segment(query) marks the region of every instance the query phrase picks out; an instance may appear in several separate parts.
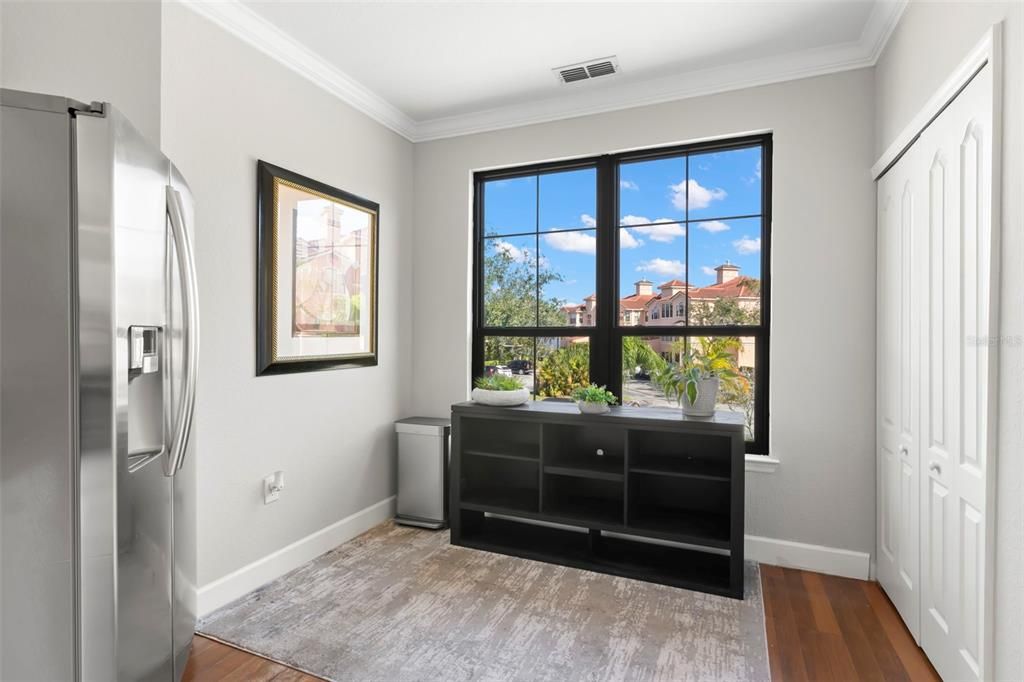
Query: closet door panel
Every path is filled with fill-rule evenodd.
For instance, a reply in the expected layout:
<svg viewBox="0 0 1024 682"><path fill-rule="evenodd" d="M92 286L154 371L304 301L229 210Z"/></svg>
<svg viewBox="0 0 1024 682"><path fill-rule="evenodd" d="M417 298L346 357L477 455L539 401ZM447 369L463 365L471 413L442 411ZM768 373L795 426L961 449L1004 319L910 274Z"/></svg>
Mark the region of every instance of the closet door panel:
<svg viewBox="0 0 1024 682"><path fill-rule="evenodd" d="M919 251L920 229L919 225L920 181L912 173L914 153L913 148L879 183L879 207L878 356L879 360L878 469L879 516L878 521L878 578L915 637L919 639L920 493L919 454L920 441L919 355L915 350L920 341L920 265L913 256Z"/></svg>
<svg viewBox="0 0 1024 682"><path fill-rule="evenodd" d="M921 643L949 637L958 619L959 604L956 598L958 527L952 468L960 449L960 331L961 313L959 305L960 281L960 256L957 214L959 210L957 152L955 143L927 134L917 143L932 160L927 170L929 183L926 230L928 282L927 333L923 347L926 370L922 378L922 430L925 443L923 485L924 505L921 545L922 563ZM946 657L946 652L936 652L938 658Z"/></svg>
<svg viewBox="0 0 1024 682"><path fill-rule="evenodd" d="M929 331L923 349L926 368L921 385L922 425L924 437L922 493L926 496L922 522L921 646L945 679L986 680L985 624L991 610L991 568L988 563L990 535L989 518L992 503L987 485L990 452L995 369L989 342L995 331L992 325L994 256L991 214L991 65L983 69L914 144L932 159L929 168L928 239L929 294L926 327Z"/></svg>
<svg viewBox="0 0 1024 682"><path fill-rule="evenodd" d="M897 321L897 307L892 295L895 285L897 234L894 215L897 207L893 189L895 182L893 175L886 175L877 184L878 202L878 267L876 307L877 311L877 375L876 380L877 402L877 460L876 487L878 500L877 531L879 572L888 576L893 573L898 549L897 524L900 517L896 511L898 498L895 484L898 478L897 407L895 374L898 366Z"/></svg>

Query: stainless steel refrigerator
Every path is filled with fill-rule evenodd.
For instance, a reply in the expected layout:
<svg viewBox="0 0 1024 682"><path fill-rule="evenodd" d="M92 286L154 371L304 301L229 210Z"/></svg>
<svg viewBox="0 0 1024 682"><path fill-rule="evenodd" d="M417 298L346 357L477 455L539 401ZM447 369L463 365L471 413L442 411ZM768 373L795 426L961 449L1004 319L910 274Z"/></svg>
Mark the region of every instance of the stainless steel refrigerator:
<svg viewBox="0 0 1024 682"><path fill-rule="evenodd" d="M193 204L189 188L173 164L111 105L0 89L0 512L0 680L177 680L183 673L195 624L195 447L190 438L197 376L198 316L192 246Z"/></svg>

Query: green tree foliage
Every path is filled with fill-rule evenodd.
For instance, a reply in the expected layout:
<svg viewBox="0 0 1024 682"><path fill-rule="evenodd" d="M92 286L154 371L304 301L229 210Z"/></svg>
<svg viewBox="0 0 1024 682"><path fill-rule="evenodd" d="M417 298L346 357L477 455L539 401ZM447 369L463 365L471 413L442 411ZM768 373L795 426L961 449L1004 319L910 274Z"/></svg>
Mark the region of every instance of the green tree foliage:
<svg viewBox="0 0 1024 682"><path fill-rule="evenodd" d="M695 299L690 301L689 314L690 324L704 326L749 325L760 324L760 313L759 306L749 308L743 306L736 298L722 298L715 300ZM760 292L760 281L749 277L742 277L743 283L748 290L750 296L758 296Z"/></svg>
<svg viewBox="0 0 1024 682"><path fill-rule="evenodd" d="M538 367L536 371L537 385L537 395L541 397L564 397L572 395L573 391L590 385L589 374L589 343L574 343L561 348L546 350L538 349Z"/></svg>
<svg viewBox="0 0 1024 682"><path fill-rule="evenodd" d="M549 283L563 281L562 275L553 271L543 260L539 263L532 252L524 251L521 256L508 248L497 247L486 257L484 291L485 325L494 327L560 326L566 324L566 316L561 309L565 302L553 297L538 299L538 291L542 292Z"/></svg>
<svg viewBox="0 0 1024 682"><path fill-rule="evenodd" d="M720 386L719 398L722 403L738 408L744 415L746 439L753 440L754 436L755 397L751 381L744 375L744 380L724 383Z"/></svg>
<svg viewBox="0 0 1024 682"><path fill-rule="evenodd" d="M484 365L506 365L513 360L526 360L533 361L534 347L534 339L530 337L485 337Z"/></svg>
<svg viewBox="0 0 1024 682"><path fill-rule="evenodd" d="M498 247L486 256L484 268L484 301L485 325L495 327L560 326L566 324L566 318L561 309L565 303L555 298L541 299L538 304L537 292L552 282L562 281L563 277L542 262L538 264L534 254L527 252L520 254L509 248ZM506 365L513 360L519 359L533 361L535 340L529 337L486 337L485 342L485 365Z"/></svg>

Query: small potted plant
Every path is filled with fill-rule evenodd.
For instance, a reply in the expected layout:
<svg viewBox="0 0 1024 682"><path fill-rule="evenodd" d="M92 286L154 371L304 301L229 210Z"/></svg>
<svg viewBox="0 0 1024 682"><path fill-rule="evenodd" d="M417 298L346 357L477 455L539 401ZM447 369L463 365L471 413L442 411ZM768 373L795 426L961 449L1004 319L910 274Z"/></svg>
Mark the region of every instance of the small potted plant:
<svg viewBox="0 0 1024 682"><path fill-rule="evenodd" d="M530 396L529 391L513 377L500 374L477 378L474 383L474 388L471 395L473 402L494 406L516 406L527 402Z"/></svg>
<svg viewBox="0 0 1024 682"><path fill-rule="evenodd" d="M666 368L657 379L667 397L674 397L680 403L684 415L694 417L713 417L716 408L719 389L721 381L733 382L743 380L735 368L735 359L728 348L705 342L709 347L701 351L691 348L683 354L680 365Z"/></svg>
<svg viewBox="0 0 1024 682"><path fill-rule="evenodd" d="M709 417L714 415L720 383L720 379L718 375L707 373L701 367L691 366L682 372L681 379L681 389L679 399L684 415L698 417Z"/></svg>
<svg viewBox="0 0 1024 682"><path fill-rule="evenodd" d="M581 413L588 414L601 414L606 413L610 410L610 406L617 402L617 398L603 386L598 387L593 384L586 387L582 387L575 389L572 393L572 397L576 402Z"/></svg>

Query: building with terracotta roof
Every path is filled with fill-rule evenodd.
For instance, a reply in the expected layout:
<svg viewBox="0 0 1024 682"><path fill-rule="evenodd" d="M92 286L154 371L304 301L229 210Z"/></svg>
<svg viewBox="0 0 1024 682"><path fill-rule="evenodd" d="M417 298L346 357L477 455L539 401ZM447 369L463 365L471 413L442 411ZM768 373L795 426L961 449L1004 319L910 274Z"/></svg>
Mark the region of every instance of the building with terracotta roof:
<svg viewBox="0 0 1024 682"><path fill-rule="evenodd" d="M697 287L678 279L673 279L657 286L657 294L651 280L642 279L634 283L635 292L619 299L619 323L623 326L676 326L685 324L689 312L690 322L713 319L716 307L722 300L730 300L736 304L732 311L753 313L760 308L760 282L756 279L740 275L740 267L727 261L715 268L716 283L703 287ZM563 307L569 326L592 326L595 320L596 298L592 293L583 303ZM648 340L653 349L668 360L679 353L679 337L661 336ZM740 367L754 367L754 339L744 339L738 362Z"/></svg>
<svg viewBox="0 0 1024 682"><path fill-rule="evenodd" d="M573 304L562 307L562 311L566 314L568 326L581 327L590 326L594 326L596 319L595 315L596 307L596 295L592 294L585 298L583 304Z"/></svg>
<svg viewBox="0 0 1024 682"><path fill-rule="evenodd" d="M634 283L635 290L634 294L621 298L619 308L619 323L624 326L635 326L641 324L646 315L646 306L656 296L653 292L653 282L643 279Z"/></svg>

